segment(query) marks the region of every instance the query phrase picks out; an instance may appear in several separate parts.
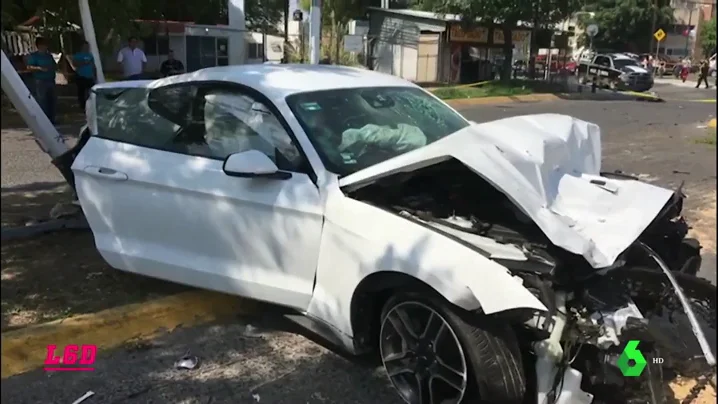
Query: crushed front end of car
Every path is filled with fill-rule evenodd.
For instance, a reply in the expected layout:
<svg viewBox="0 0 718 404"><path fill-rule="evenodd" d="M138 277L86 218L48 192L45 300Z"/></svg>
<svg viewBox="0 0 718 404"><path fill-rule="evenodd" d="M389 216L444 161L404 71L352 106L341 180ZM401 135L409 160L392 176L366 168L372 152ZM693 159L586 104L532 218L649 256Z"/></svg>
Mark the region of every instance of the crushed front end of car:
<svg viewBox="0 0 718 404"><path fill-rule="evenodd" d="M511 313L511 320L536 383L533 389L538 404L610 403L629 402L664 403L664 370L703 380L715 374L716 286L695 276L701 263L699 242L686 237L689 227L682 215L684 196L681 188L670 190L647 184L620 172L606 173L600 171L600 132L595 125L564 116L540 115L512 118L478 125L373 168L371 175L361 172L343 179L343 185L351 197L419 221L472 247L506 268L547 307L547 312L537 312ZM626 350L639 350L646 363L624 354Z"/></svg>

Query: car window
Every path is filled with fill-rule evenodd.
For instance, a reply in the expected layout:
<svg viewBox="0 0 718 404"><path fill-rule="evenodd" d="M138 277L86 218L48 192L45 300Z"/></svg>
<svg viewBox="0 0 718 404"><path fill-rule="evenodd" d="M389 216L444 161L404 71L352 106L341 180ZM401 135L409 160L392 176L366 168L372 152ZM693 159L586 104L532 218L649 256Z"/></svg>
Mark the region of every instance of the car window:
<svg viewBox="0 0 718 404"><path fill-rule="evenodd" d="M608 58L603 56L599 56L596 60L596 64L603 66L610 66L610 62Z"/></svg>
<svg viewBox="0 0 718 404"><path fill-rule="evenodd" d="M237 91L213 90L193 85L181 85L154 89L140 88L98 89L96 105L98 126L98 137L155 149L222 160L231 154L252 149L259 150L271 158L281 170L307 172L305 161L289 135L274 114L263 103Z"/></svg>
<svg viewBox="0 0 718 404"><path fill-rule="evenodd" d="M148 97L152 90L145 88L112 88L110 89L97 89L96 94L97 130L98 136L108 139L142 146L151 148L164 149L170 144L176 133L180 128L180 122L176 122L152 109L148 102ZM191 101L185 98L183 102L187 103Z"/></svg>
<svg viewBox="0 0 718 404"><path fill-rule="evenodd" d="M297 147L278 119L265 104L245 94L222 90L214 90L202 94L200 102L201 118L204 134L205 144L198 148L197 152L216 158L224 159L231 154L254 149L262 152L271 158L277 164L280 169L296 171L301 164L302 158Z"/></svg>
<svg viewBox="0 0 718 404"><path fill-rule="evenodd" d="M466 120L443 103L421 89L410 87L368 87L300 93L289 96L286 101L308 136L328 170L343 176L441 139L469 125Z"/></svg>
<svg viewBox="0 0 718 404"><path fill-rule="evenodd" d="M635 60L631 59L614 59L614 66L616 69L620 69L627 66L638 66L638 64Z"/></svg>

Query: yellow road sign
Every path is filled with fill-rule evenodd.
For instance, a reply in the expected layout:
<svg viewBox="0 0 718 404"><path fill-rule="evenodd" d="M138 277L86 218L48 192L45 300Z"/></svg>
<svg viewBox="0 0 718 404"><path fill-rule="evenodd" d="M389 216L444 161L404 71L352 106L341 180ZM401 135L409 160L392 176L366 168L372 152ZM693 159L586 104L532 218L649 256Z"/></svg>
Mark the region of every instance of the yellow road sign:
<svg viewBox="0 0 718 404"><path fill-rule="evenodd" d="M666 37L666 33L661 29L659 29L654 33L654 37L657 41L661 42Z"/></svg>

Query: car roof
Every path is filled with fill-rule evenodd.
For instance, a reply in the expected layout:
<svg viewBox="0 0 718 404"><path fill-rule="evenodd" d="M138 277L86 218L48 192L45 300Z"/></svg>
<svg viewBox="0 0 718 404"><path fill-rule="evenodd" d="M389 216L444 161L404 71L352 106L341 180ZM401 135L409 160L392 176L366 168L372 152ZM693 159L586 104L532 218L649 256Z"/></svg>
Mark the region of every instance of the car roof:
<svg viewBox="0 0 718 404"><path fill-rule="evenodd" d="M207 68L192 72L157 80L151 83L149 87L155 87L186 82L199 81L221 81L235 83L250 87L262 93L272 100L281 99L293 94L305 92L349 88L372 87L419 87L414 84L399 77L363 69L344 66L330 65L286 64L247 64Z"/></svg>

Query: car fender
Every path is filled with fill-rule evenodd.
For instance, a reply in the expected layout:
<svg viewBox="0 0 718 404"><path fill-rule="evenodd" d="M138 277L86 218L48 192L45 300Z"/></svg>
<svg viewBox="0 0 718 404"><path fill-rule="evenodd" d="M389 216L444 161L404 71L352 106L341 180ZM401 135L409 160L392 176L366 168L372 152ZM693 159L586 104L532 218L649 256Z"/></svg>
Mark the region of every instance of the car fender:
<svg viewBox="0 0 718 404"><path fill-rule="evenodd" d="M428 285L450 302L466 310L475 310L481 308L484 313L491 314L513 309L548 310L529 290L523 286L520 278L513 276L506 268L484 256L476 250L430 228L380 208L345 196L338 189L327 197L325 207L325 221L321 239L315 286L311 302L307 311L309 315L332 325L347 336L352 336L351 312L352 300L359 285L365 278L378 272L394 272L408 275Z"/></svg>

